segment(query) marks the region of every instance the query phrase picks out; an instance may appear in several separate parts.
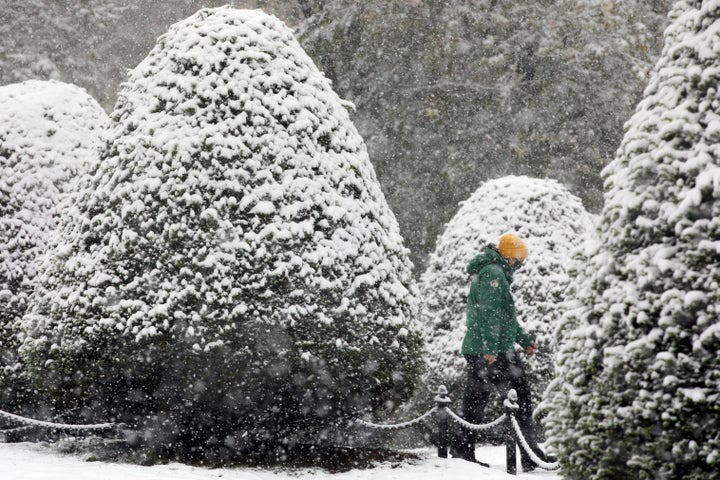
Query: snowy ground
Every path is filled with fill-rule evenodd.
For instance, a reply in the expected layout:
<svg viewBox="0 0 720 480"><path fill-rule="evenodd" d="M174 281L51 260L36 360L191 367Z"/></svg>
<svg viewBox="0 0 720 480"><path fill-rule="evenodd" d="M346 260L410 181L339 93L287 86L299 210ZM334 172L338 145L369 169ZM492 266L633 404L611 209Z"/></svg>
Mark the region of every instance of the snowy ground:
<svg viewBox="0 0 720 480"><path fill-rule="evenodd" d="M0 443L0 473L3 480L202 480L221 478L225 480L354 480L358 479L389 480L411 480L466 479L479 480L526 479L561 480L560 474L541 471L523 473L513 476L505 474L504 447L482 447L477 450L477 457L491 465L489 469L461 460L437 458L435 450L427 449L419 451L422 460L379 464L376 468L333 474L325 471L308 469L284 470L265 470L250 468L207 469L178 464L147 467L135 465L97 462L87 462L76 456L63 455L42 444L24 443Z"/></svg>

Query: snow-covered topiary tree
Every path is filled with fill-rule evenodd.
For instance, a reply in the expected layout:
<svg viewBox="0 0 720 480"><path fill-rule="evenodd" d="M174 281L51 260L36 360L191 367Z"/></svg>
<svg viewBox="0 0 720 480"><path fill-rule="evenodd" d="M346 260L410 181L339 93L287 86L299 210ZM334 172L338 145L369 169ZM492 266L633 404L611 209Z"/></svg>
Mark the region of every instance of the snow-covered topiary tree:
<svg viewBox="0 0 720 480"><path fill-rule="evenodd" d="M592 219L579 200L556 181L529 178L522 176L509 176L484 183L461 207L439 239L428 268L422 277L420 287L425 303L421 316L427 348L426 361L434 381L448 384L456 399L461 399L465 375L465 361L459 350L465 333L466 300L471 281L465 266L489 244L497 245L500 235L509 232L516 233L527 242L529 252L528 260L515 275L512 285L518 319L527 332L535 335L540 348L538 353L525 358L527 372L536 402L553 375L552 360L554 349L552 334L561 312L559 305L564 299L569 280L566 270L570 251L580 243L591 227Z"/></svg>
<svg viewBox="0 0 720 480"><path fill-rule="evenodd" d="M324 441L317 433L338 418L403 398L412 390L420 365L420 336L416 327L417 291L396 221L381 191L363 142L349 118L343 102L282 22L264 12L224 8L205 9L172 26L124 84L112 117L115 121L93 186L79 202L82 223L65 238L24 323L27 338L22 350L38 381L66 402L95 401L96 411L130 421L146 415L149 441L203 455L204 446L251 446Z"/></svg>
<svg viewBox="0 0 720 480"><path fill-rule="evenodd" d="M29 81L0 87L0 385L0 400L5 405L14 404L13 392L18 393L15 374L18 370L15 328L25 312L40 268L40 259L54 236L59 220L69 206L70 198L78 184L78 179L97 164L101 129L107 122L107 116L95 100L79 87L54 81Z"/></svg>
<svg viewBox="0 0 720 480"><path fill-rule="evenodd" d="M720 300L720 52L718 40L720 9L717 2L681 1L672 10L664 49L643 99L630 121L615 160L605 170L605 204L599 223L596 242L584 252L589 261L578 272L576 303L563 320L557 361L560 383L549 403L552 409L546 423L569 479L601 479L628 478L649 479L720 479L720 325L718 307Z"/></svg>

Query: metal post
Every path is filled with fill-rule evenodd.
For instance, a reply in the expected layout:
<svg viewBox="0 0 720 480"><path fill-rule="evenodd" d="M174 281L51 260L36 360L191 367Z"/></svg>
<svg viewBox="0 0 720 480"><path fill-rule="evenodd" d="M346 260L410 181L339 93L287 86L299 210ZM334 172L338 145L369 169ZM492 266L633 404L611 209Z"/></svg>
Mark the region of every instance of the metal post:
<svg viewBox="0 0 720 480"><path fill-rule="evenodd" d="M507 398L503 401L504 412L507 416L505 428L506 458L506 470L508 474L515 475L517 474L517 443L515 433L512 422L516 412L519 408L517 401L517 392L513 389L508 390Z"/></svg>
<svg viewBox="0 0 720 480"><path fill-rule="evenodd" d="M440 385L434 398L437 405L438 443L438 457L443 458L448 458L448 448L450 444L450 432L447 412L446 407L451 401L447 394L448 394L447 389L444 385Z"/></svg>
<svg viewBox="0 0 720 480"><path fill-rule="evenodd" d="M508 474L515 475L517 474L517 453L516 449L517 447L513 430L510 418L508 418L505 426L506 430L505 434L506 452L506 470Z"/></svg>

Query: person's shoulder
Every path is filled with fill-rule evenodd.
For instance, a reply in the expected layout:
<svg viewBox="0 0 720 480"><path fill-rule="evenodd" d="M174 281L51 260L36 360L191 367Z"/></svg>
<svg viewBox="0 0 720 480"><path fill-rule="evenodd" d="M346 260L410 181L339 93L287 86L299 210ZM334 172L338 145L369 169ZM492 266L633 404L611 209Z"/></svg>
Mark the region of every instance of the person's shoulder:
<svg viewBox="0 0 720 480"><path fill-rule="evenodd" d="M466 272L469 274L476 274L480 272L484 267L490 263L489 259L488 259L484 253L479 254L474 256L471 260L466 267Z"/></svg>

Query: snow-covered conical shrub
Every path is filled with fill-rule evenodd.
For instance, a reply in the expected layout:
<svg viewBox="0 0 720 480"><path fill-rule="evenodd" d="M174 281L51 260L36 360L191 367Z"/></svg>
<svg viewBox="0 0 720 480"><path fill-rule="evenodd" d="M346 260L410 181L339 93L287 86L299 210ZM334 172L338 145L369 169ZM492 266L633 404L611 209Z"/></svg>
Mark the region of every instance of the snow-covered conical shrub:
<svg viewBox="0 0 720 480"><path fill-rule="evenodd" d="M465 375L465 361L459 350L466 331L466 299L472 278L465 272L467 264L490 243L496 245L500 236L508 232L516 233L526 241L530 256L514 277L512 288L518 320L527 332L535 335L540 349L537 354L523 357L536 402L552 376L553 333L569 281L566 270L571 250L580 244L591 227L591 216L583 207L581 201L556 181L516 176L509 176L483 183L461 206L438 241L420 285L425 304L421 315L427 349L425 358L434 382L446 383L457 400L461 399Z"/></svg>
<svg viewBox="0 0 720 480"><path fill-rule="evenodd" d="M124 419L143 414L151 417L150 441L201 448L208 445L234 446L287 443L295 433L321 430L336 418L402 398L413 388L419 368L420 335L414 326L417 304L410 263L395 220L380 189L364 145L341 100L283 23L263 12L222 8L203 10L171 27L123 86L112 117L114 122L93 187L79 203L83 223L64 242L25 323L27 337L22 350L40 382L68 401L97 401L97 412L113 413ZM320 436L308 435L305 443L323 442Z"/></svg>
<svg viewBox="0 0 720 480"><path fill-rule="evenodd" d="M8 397L14 389L14 372L18 372L16 332L15 328L25 312L40 268L40 259L54 238L59 220L69 207L70 197L78 186L78 179L97 165L101 131L108 117L95 100L79 87L54 81L27 81L22 83L0 87L0 385L0 400L5 407L14 402Z"/></svg>
<svg viewBox="0 0 720 480"><path fill-rule="evenodd" d="M565 475L576 479L655 478L720 479L720 320L720 140L720 55L718 31L720 10L715 2L687 1L677 3L666 31L664 50L636 113L626 125L627 131L614 161L605 170L605 206L601 214L596 243L585 252L590 261L579 271L576 306L565 316L557 360L559 384L550 403L552 410L546 421L551 441L559 451Z"/></svg>

